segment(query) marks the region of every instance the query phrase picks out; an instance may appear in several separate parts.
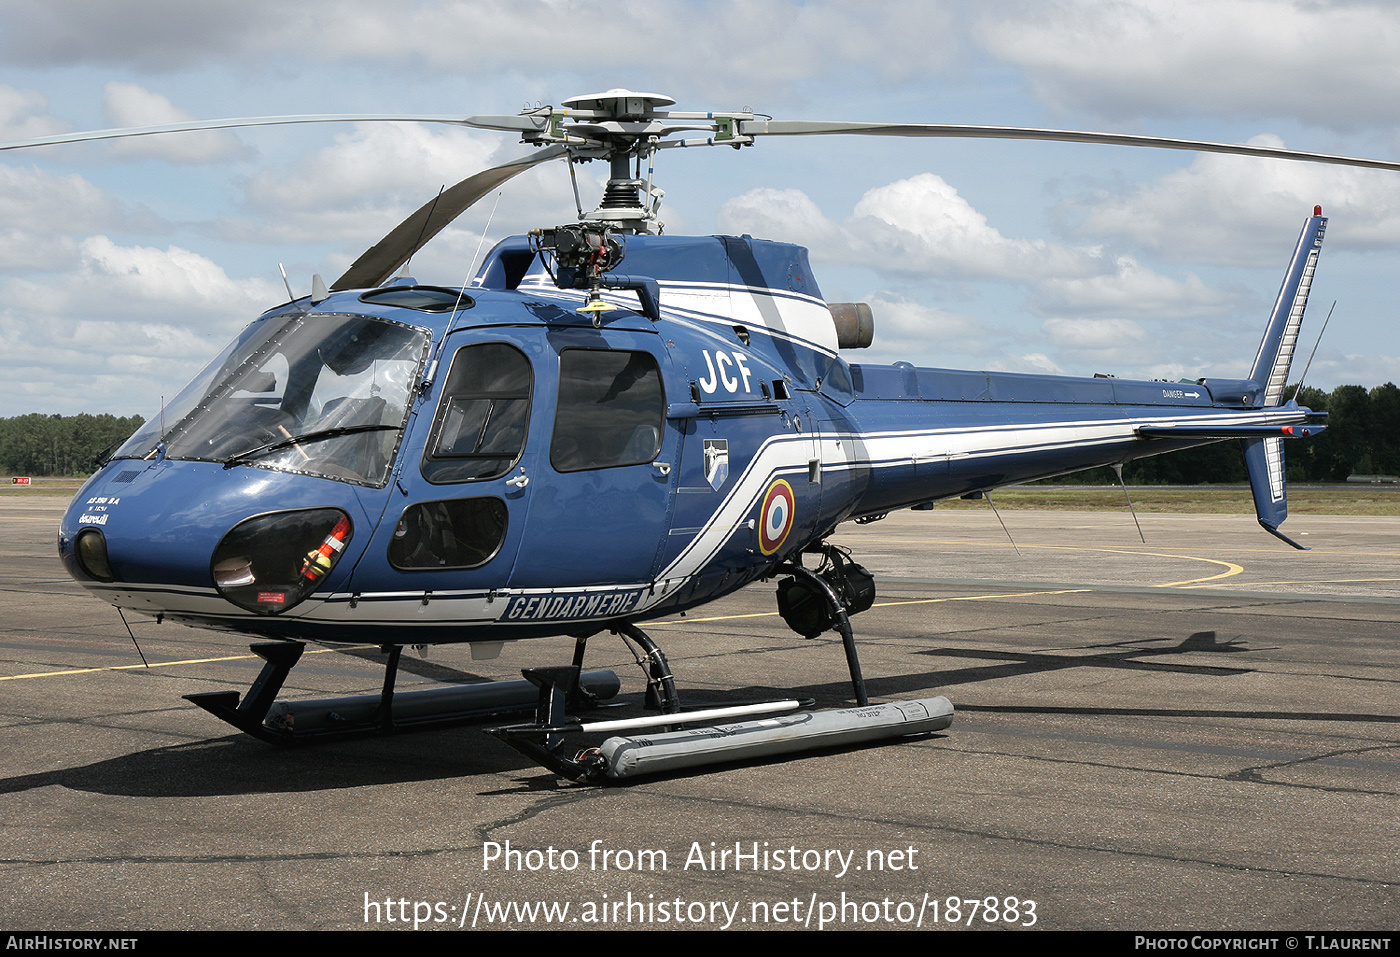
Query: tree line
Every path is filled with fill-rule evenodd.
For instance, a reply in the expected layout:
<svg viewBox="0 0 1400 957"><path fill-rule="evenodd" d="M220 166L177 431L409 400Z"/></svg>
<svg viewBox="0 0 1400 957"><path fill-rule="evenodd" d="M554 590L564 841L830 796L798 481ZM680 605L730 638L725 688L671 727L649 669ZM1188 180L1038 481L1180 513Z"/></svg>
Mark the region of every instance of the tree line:
<svg viewBox="0 0 1400 957"><path fill-rule="evenodd" d="M1297 402L1315 412L1326 412L1327 429L1312 438L1283 441L1284 457L1289 482L1345 482L1350 475L1400 475L1400 388L1390 382L1370 389L1357 385L1341 385L1329 392L1307 386L1300 390ZM1137 460L1124 466L1123 477L1127 484L1172 484L1247 483L1248 477L1239 441L1225 441L1189 450ZM1060 477L1056 482L1093 484L1116 482L1111 470L1104 468ZM1292 396L1296 386L1289 385L1284 396Z"/></svg>
<svg viewBox="0 0 1400 957"><path fill-rule="evenodd" d="M0 473L8 475L41 476L63 476L86 475L96 469L99 456L123 443L144 421L142 416L117 417L109 414L47 415L36 413L8 418L0 418Z"/></svg>
<svg viewBox="0 0 1400 957"><path fill-rule="evenodd" d="M1299 394L1298 403L1327 414L1328 429L1310 439L1284 442L1288 480L1303 482L1343 482L1352 474L1400 475L1400 388L1390 382L1369 389L1356 385L1341 385L1330 392L1304 387ZM0 474L35 476L82 475L95 470L100 455L123 443L145 420L140 416L29 414L0 420ZM1248 480L1238 443L1232 441L1130 462L1124 469L1124 480L1133 484L1194 484L1243 482ZM1114 480L1107 469L1061 477L1064 482L1110 482Z"/></svg>

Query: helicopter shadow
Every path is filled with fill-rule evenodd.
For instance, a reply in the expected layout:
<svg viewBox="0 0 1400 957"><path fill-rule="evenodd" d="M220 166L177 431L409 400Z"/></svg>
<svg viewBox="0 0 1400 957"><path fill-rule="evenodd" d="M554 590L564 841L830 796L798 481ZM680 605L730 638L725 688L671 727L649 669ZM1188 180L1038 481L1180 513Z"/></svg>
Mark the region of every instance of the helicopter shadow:
<svg viewBox="0 0 1400 957"><path fill-rule="evenodd" d="M520 756L469 724L379 737L363 737L280 747L260 742L240 733L141 751L84 765L0 779L0 794L24 792L53 785L115 796L188 798L324 791L465 777L519 769L526 764Z"/></svg>
<svg viewBox="0 0 1400 957"><path fill-rule="evenodd" d="M1089 646L1102 650L1097 653L1059 653L947 647L924 649L914 654L937 657L970 659L993 663L868 680L880 696L903 695L1020 676L1051 673L1076 668L1114 669L1211 677L1227 677L1255 673L1259 669L1207 665L1159 658L1199 653L1234 654L1259 650L1238 637L1222 641L1215 631L1195 632L1175 645L1164 647L1150 646L1170 639L1136 640ZM1206 718L1251 718L1292 721L1305 720L1368 723L1400 723L1400 715L1330 712L1302 712L1296 709L1272 711L1195 708L1172 709L1095 706L1045 706L956 704L960 712L1016 714Z"/></svg>
<svg viewBox="0 0 1400 957"><path fill-rule="evenodd" d="M993 663L908 676L892 679L898 686L912 679L936 681L935 687L944 687L1031 674L1040 674L1085 667L1222 677L1250 673L1256 669L1215 666L1159 659L1169 656L1202 653L1240 653L1252 650L1239 637L1221 642L1214 631L1196 632L1172 647L1144 647L1141 640L1088 647L1103 649L1097 653L1084 653L1078 650L1069 653L1016 651L976 648L934 647L914 653L922 656L969 659Z"/></svg>

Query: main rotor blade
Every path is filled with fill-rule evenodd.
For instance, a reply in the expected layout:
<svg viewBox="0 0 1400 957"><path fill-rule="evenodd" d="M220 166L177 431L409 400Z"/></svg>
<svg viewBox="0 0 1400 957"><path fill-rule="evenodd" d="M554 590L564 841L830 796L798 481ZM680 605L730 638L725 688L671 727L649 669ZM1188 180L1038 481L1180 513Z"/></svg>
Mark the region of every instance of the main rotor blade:
<svg viewBox="0 0 1400 957"><path fill-rule="evenodd" d="M402 122L435 123L496 129L506 128L503 121L511 118L402 114L315 114L279 116L235 118L195 121L157 126L112 129L46 136L0 143L0 151L34 147L171 133L251 127L319 123L371 122ZM539 124L527 124L532 130Z"/></svg>
<svg viewBox="0 0 1400 957"><path fill-rule="evenodd" d="M1400 162L1352 157L1279 148L1151 136L1033 128L921 124L891 124L867 122L754 120L741 123L741 132L753 135L805 135L838 134L915 137L981 138L1054 141L1158 148L1220 153L1400 171Z"/></svg>
<svg viewBox="0 0 1400 957"><path fill-rule="evenodd" d="M374 287L385 281L421 247L482 197L520 173L538 164L564 156L567 147L557 145L544 148L535 153L477 173L446 190L417 210L359 258L330 288L334 290Z"/></svg>

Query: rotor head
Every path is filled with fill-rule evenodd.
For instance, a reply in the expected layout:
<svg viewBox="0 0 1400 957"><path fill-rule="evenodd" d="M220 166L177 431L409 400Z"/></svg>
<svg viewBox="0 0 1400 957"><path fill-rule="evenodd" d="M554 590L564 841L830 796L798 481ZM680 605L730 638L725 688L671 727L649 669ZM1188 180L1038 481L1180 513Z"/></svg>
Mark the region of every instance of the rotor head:
<svg viewBox="0 0 1400 957"><path fill-rule="evenodd" d="M521 131L523 142L539 145L557 145L566 149L570 163L600 159L610 163L610 176L600 205L590 213L579 212L583 222L604 225L623 232L657 232L660 228L657 216L664 192L652 185L650 162L657 149L709 145L751 146L753 137L739 132L740 125L755 118L750 112L724 114L668 111L675 99L661 94L614 89L605 92L565 98L561 107L546 106L524 110L518 117L471 117L469 124ZM677 134L700 132L707 135L698 138L676 139ZM642 177L642 163L647 160L647 176Z"/></svg>

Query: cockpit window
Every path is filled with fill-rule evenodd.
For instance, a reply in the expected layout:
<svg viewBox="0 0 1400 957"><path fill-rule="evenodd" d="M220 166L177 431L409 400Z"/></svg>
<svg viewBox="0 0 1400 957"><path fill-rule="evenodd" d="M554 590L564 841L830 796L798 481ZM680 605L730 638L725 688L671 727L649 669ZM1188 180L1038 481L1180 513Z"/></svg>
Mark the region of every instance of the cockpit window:
<svg viewBox="0 0 1400 957"><path fill-rule="evenodd" d="M311 474L364 485L383 486L387 480L429 344L427 331L391 320L363 316L290 313L261 319L183 392L161 420L153 418L117 452L116 457L148 457L164 442L166 458L220 462Z"/></svg>
<svg viewBox="0 0 1400 957"><path fill-rule="evenodd" d="M498 477L510 469L522 452L528 429L533 379L529 359L515 347L502 343L479 343L461 347L455 354L424 455L421 472L430 483L445 484Z"/></svg>
<svg viewBox="0 0 1400 957"><path fill-rule="evenodd" d="M572 349L561 352L559 395L551 447L551 464L560 473L650 463L660 451L666 408L657 359L645 352Z"/></svg>

